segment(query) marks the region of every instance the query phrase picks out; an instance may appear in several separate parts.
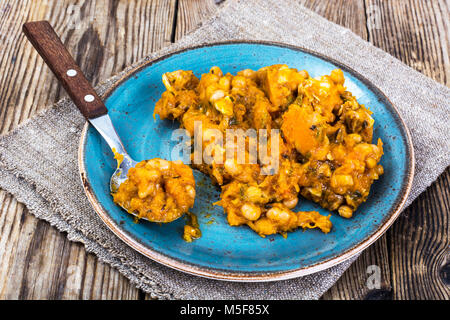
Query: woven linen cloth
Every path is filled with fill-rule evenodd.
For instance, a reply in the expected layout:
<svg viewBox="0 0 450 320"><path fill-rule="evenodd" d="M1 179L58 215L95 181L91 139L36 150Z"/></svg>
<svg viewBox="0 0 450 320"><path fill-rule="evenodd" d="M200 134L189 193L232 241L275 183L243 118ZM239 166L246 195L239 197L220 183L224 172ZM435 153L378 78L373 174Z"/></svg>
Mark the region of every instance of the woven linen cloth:
<svg viewBox="0 0 450 320"><path fill-rule="evenodd" d="M95 253L101 260L115 267L136 285L156 298L167 299L317 299L335 282L355 259L355 257L327 270L297 279L260 283L234 283L201 278L170 269L147 258L127 246L107 228L90 206L81 186L77 162L78 142L85 120L70 100L62 100L55 105L22 124L19 128L0 138L0 187L12 194L36 216L49 222L60 230L66 232L70 240L83 242L87 251ZM183 48L201 44L236 39L276 41L304 47L330 57L356 70L383 91L399 110L410 130L415 150L416 168L412 190L406 204L408 205L437 178L450 163L449 104L450 90L410 68L403 63L365 41L347 29L330 22L293 1L227 0L214 17L176 43L148 57L97 87L97 91L101 95L128 70L144 62Z"/></svg>

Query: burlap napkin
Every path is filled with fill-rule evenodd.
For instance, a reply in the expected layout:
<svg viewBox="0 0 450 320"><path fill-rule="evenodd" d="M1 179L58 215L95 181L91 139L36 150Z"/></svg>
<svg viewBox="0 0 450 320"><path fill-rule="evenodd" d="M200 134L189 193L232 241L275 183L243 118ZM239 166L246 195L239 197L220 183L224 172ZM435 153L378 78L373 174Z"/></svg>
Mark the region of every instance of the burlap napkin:
<svg viewBox="0 0 450 320"><path fill-rule="evenodd" d="M70 101L63 100L7 135L0 138L0 187L11 193L37 217L48 221L62 231L67 232L69 239L84 243L88 251L93 252L103 261L115 267L140 288L159 298L210 299L315 299L320 297L342 274L355 258L320 273L297 279L266 283L240 283L222 282L191 276L165 267L135 252L108 230L92 209L85 196L79 178L77 162L77 150L80 133L85 121ZM398 108L410 129L415 149L416 169L413 187L407 205L435 180L450 163L449 104L450 90L413 70L391 56L369 44L348 30L332 23L292 1L228 0L216 16L177 43L143 60L150 60L171 51L203 43L237 39L269 40L301 46L322 53L355 69L381 89ZM96 89L102 95L121 75L117 75Z"/></svg>

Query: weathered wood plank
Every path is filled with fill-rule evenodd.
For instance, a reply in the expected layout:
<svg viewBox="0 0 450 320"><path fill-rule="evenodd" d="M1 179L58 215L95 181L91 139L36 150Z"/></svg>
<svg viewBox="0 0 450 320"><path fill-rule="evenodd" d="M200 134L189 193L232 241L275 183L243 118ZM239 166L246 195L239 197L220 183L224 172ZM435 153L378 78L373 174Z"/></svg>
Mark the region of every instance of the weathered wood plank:
<svg viewBox="0 0 450 320"><path fill-rule="evenodd" d="M450 289L441 276L441 270L447 264L450 252L449 247L449 169L438 180L408 208L403 213L387 233L390 257L391 279L393 299L450 299ZM375 27L368 29L370 41L410 66L441 83L449 85L449 76L450 68L448 48L449 31L448 27L449 11L448 2L439 0L433 1L418 0L410 1L393 1L388 3L384 1L366 0L366 6L379 22L375 21Z"/></svg>
<svg viewBox="0 0 450 320"><path fill-rule="evenodd" d="M367 13L372 22L368 27L370 42L391 54L411 67L443 84L449 85L450 65L449 47L448 43L450 35L449 30L450 10L448 1L442 0L416 0L408 1L404 0L394 1L365 0Z"/></svg>
<svg viewBox="0 0 450 320"><path fill-rule="evenodd" d="M327 300L350 300L373 299L390 299L392 295L391 280L391 272L388 258L389 254L386 234L362 253L337 282L323 295L322 299ZM372 275L379 278L374 278L374 281L379 281L379 284L372 282Z"/></svg>
<svg viewBox="0 0 450 320"><path fill-rule="evenodd" d="M176 29L175 36L174 40L176 41L212 16L217 10L217 6L214 0L178 0L178 12L176 22Z"/></svg>
<svg viewBox="0 0 450 320"><path fill-rule="evenodd" d="M450 183L450 168L445 173L408 208L407 208L388 232L392 273L393 299L435 299L450 300L450 280L448 271L450 254L449 239Z"/></svg>
<svg viewBox="0 0 450 320"><path fill-rule="evenodd" d="M6 133L41 109L66 95L55 78L22 34L22 23L33 20L49 20L90 81L97 84L153 51L170 43L176 0L146 1L142 0L128 1L74 1L17 1L9 0L0 2L0 42L2 46L0 60L0 133ZM47 223L36 219L19 203L4 191L0 191L0 298L21 299L137 299L141 293L129 281L109 266L99 262L95 255L87 254L82 244L71 242L61 233Z"/></svg>
<svg viewBox="0 0 450 320"><path fill-rule="evenodd" d="M366 18L363 0L337 0L333 1L311 0L299 0L300 3L309 9L319 14L329 20L335 23L350 29L351 30L362 38L367 40Z"/></svg>

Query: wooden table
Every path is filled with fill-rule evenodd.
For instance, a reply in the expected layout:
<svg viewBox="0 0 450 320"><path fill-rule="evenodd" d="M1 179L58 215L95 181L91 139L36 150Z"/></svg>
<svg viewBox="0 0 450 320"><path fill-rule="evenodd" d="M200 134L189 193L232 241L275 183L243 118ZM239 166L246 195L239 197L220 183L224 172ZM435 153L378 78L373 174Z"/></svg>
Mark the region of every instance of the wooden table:
<svg viewBox="0 0 450 320"><path fill-rule="evenodd" d="M218 8L213 0L158 0L112 1L33 0L29 1L1 0L0 5L0 133L5 134L16 126L66 95L64 91L21 32L22 23L32 20L49 20L92 83L97 84L148 54L177 40L215 12ZM450 299L449 202L450 169L445 173L407 209L383 237L363 253L336 284L324 295L323 299ZM0 299L146 299L151 297L136 288L116 270L101 262L92 254L87 253L81 243L73 243L48 223L37 219L10 195L0 189ZM304 5L330 20L344 26L419 71L441 83L449 86L450 76L449 49L449 2L445 0L326 0L299 0ZM372 265L378 266L381 273L381 284L378 290L371 285Z"/></svg>

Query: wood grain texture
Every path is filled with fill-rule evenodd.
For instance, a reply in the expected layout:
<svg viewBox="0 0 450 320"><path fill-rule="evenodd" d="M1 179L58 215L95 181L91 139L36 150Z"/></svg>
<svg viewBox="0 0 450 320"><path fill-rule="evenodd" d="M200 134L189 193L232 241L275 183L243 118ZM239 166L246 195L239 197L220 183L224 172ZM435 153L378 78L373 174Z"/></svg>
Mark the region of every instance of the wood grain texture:
<svg viewBox="0 0 450 320"><path fill-rule="evenodd" d="M20 31L25 21L48 19L91 83L97 84L148 54L180 38L214 13L217 7L214 0L128 0L115 1L101 0L27 1L1 0L0 8L0 134L6 133L47 106L67 95ZM325 295L325 299L449 299L450 272L449 231L449 198L450 170L448 170L407 209L386 234L364 252ZM0 190L0 299L151 299L112 268L100 262L94 255L86 253L83 245L71 242L61 233L44 221L38 220L11 196ZM417 70L444 84L449 85L450 64L448 51L449 25L449 3L445 0L378 0L298 0L303 4L331 21L347 27L360 36L393 55ZM368 284L371 266L379 266L381 280L379 289L371 289Z"/></svg>
<svg viewBox="0 0 450 320"><path fill-rule="evenodd" d="M361 0L337 0L333 1L311 0L300 0L299 2L306 7L333 22L348 28L365 40L367 40L368 37L366 25L366 16L364 6L364 2Z"/></svg>
<svg viewBox="0 0 450 320"><path fill-rule="evenodd" d="M217 9L217 6L213 0L178 0L178 6L176 24L174 36L174 41L176 41L186 34L193 30L209 18L213 16Z"/></svg>
<svg viewBox="0 0 450 320"><path fill-rule="evenodd" d="M392 269L392 285L393 299L437 299L450 300L450 278L448 273L450 258L449 240L450 184L450 172L448 168L445 173L408 208L402 214L388 232L390 251L390 257Z"/></svg>
<svg viewBox="0 0 450 320"><path fill-rule="evenodd" d="M28 22L23 25L23 31L30 42L54 74L79 110L87 119L93 119L105 115L108 111L105 105L79 67L72 56L67 50L61 40L47 20L37 21Z"/></svg>

